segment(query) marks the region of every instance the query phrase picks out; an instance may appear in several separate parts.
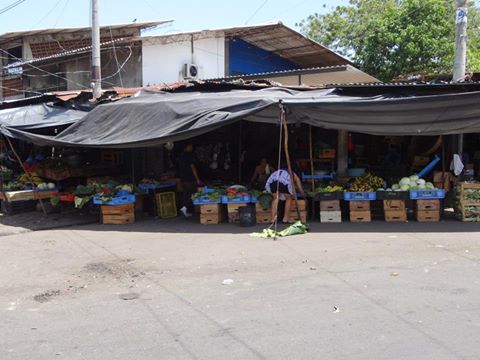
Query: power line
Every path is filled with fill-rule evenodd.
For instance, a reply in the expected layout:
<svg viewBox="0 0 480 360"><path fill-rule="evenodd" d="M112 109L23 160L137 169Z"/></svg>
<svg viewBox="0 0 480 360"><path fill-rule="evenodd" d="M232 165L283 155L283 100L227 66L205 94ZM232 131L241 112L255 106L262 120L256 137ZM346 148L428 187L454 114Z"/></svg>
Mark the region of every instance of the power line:
<svg viewBox="0 0 480 360"><path fill-rule="evenodd" d="M52 8L37 22L30 28L30 30L34 28L45 20L58 6L62 0L58 0Z"/></svg>
<svg viewBox="0 0 480 360"><path fill-rule="evenodd" d="M18 0L13 3L7 6L2 9L0 9L0 15L14 8L22 3L26 1L27 0Z"/></svg>
<svg viewBox="0 0 480 360"><path fill-rule="evenodd" d="M69 0L66 0L66 1L62 9L53 26L54 29L57 25L65 10L69 3Z"/></svg>
<svg viewBox="0 0 480 360"><path fill-rule="evenodd" d="M245 23L246 26L256 15L266 4L268 1L269 0L264 0L264 1L254 12L247 20Z"/></svg>
<svg viewBox="0 0 480 360"><path fill-rule="evenodd" d="M84 88L89 89L88 87L78 83L72 80L66 78L47 71L31 64L25 64L33 68L48 74L50 74L55 77L68 81ZM10 54L6 51L5 50L0 48L0 51L6 54L11 56L16 59L20 61L22 61L23 60L19 58Z"/></svg>

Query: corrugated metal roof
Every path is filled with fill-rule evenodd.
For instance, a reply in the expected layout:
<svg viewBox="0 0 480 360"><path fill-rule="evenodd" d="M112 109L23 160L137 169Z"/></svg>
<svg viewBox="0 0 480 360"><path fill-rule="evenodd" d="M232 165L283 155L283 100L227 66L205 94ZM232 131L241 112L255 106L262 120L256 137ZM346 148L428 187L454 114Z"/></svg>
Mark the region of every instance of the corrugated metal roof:
<svg viewBox="0 0 480 360"><path fill-rule="evenodd" d="M333 66L315 67L296 69L267 72L238 75L229 76L221 78L217 78L203 79L205 81L219 81L217 80L226 81L240 79L246 79L264 77L266 78L271 77L281 76L296 75L312 73L327 72L342 71L346 71L349 65L337 65Z"/></svg>
<svg viewBox="0 0 480 360"><path fill-rule="evenodd" d="M0 35L0 44L19 38L29 36L48 35L67 34L72 33L91 32L91 27L75 27L71 28L54 28L33 30L12 32L5 33ZM141 22L136 23L122 24L101 26L100 29L103 30L108 30L137 29L146 29L155 27L162 24L168 23L174 20L165 20L163 21Z"/></svg>
<svg viewBox="0 0 480 360"><path fill-rule="evenodd" d="M216 37L224 37L228 39L240 38L251 44L276 54L302 67L318 67L342 65L354 65L351 61L338 54L324 46L306 37L300 33L280 22L275 23L244 26L170 34L155 36L139 37L145 45L163 44L181 41L189 41L193 38L195 40Z"/></svg>

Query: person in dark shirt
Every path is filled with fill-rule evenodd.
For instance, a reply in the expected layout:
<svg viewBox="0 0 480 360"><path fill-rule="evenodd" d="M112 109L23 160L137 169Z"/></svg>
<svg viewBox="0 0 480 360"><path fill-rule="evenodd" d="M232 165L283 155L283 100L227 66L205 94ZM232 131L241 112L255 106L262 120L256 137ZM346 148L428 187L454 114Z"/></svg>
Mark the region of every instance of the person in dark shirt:
<svg viewBox="0 0 480 360"><path fill-rule="evenodd" d="M182 206L180 210L185 217L191 216L189 209L191 210L192 206L192 202L191 198L193 193L197 192L197 187L203 185L199 177L197 169L194 162L193 151L193 145L190 143L185 146L184 150L179 159L178 168L178 176L181 180L183 191L183 197Z"/></svg>

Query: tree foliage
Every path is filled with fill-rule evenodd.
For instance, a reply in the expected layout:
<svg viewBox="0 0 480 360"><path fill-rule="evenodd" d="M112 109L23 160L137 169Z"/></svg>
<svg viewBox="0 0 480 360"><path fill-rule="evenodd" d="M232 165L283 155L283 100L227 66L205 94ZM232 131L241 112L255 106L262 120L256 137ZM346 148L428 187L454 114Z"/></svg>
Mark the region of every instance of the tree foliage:
<svg viewBox="0 0 480 360"><path fill-rule="evenodd" d="M313 14L297 25L305 35L349 58L362 69L384 81L389 81L400 74L419 73L429 74L444 73L451 73L454 60L455 30L455 1L451 0L350 0L348 5L335 7L329 14ZM480 71L480 11L472 0L468 5L469 9L468 20L468 40L467 67L468 71Z"/></svg>

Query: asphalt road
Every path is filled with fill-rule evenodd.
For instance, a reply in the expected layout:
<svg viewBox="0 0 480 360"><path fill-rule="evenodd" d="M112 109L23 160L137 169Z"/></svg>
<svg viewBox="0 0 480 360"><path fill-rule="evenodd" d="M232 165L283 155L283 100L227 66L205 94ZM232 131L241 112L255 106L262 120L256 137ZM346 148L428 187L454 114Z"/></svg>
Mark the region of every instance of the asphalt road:
<svg viewBox="0 0 480 360"><path fill-rule="evenodd" d="M480 289L479 285L480 225L451 222L436 224L387 224L380 222L369 224L315 225L310 234L275 241L248 237L250 230L228 225L206 227L183 221L144 221L136 224L116 227L96 225L26 233L0 237L0 359L156 359L454 359L480 359Z"/></svg>

